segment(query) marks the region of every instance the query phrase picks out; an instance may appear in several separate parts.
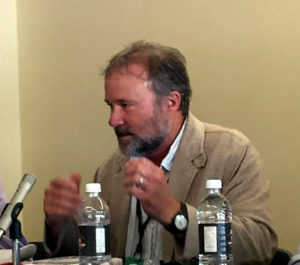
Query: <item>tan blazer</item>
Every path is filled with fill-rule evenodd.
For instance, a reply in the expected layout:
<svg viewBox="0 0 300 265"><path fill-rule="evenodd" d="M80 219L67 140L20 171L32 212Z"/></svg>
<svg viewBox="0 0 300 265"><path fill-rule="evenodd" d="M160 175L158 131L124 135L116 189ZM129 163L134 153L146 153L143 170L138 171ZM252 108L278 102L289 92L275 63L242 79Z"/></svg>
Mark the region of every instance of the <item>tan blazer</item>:
<svg viewBox="0 0 300 265"><path fill-rule="evenodd" d="M205 195L205 183L207 179L218 178L222 180L223 186L222 192L230 202L233 214L232 228L233 232L233 248L234 264L268 264L277 246L277 238L270 221L269 210L269 182L263 173L259 155L246 137L238 131L211 124L200 122L190 112L183 136L175 156L173 165L170 172L169 184L172 195L179 201L187 202L189 221L185 242L180 242L164 229L163 234L163 261L177 260L186 263L193 257L197 256L199 250L198 227L196 216L196 210L201 200ZM118 151L105 163L98 169L94 181L102 183L102 195L109 205L111 212L111 241L113 256L118 257L124 257L129 213L130 199L123 187L123 180L124 164L129 159Z"/></svg>

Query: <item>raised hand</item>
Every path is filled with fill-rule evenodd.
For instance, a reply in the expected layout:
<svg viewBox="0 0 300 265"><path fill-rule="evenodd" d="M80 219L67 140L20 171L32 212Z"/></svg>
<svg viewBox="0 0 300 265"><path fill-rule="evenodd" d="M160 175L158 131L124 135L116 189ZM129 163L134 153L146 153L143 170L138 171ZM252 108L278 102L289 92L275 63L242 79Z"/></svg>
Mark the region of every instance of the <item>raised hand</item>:
<svg viewBox="0 0 300 265"><path fill-rule="evenodd" d="M144 210L148 215L162 223L163 225L170 224L172 219L179 210L180 208L180 203L170 194L169 185L166 180L163 170L146 158L135 158L127 162L125 166L124 186L128 194L132 195L138 198Z"/></svg>
<svg viewBox="0 0 300 265"><path fill-rule="evenodd" d="M60 177L56 178L50 182L49 186L45 189L44 196L44 211L47 223L50 227L55 237L58 235L65 221L74 216L78 211L82 202L82 198L80 194L80 189L81 175L78 173L74 173L68 178L64 178Z"/></svg>

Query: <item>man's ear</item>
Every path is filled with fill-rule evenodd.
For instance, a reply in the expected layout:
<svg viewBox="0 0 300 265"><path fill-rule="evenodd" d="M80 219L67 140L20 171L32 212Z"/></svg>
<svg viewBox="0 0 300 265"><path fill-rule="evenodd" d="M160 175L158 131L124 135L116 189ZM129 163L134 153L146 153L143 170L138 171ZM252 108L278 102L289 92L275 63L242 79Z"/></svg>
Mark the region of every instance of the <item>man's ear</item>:
<svg viewBox="0 0 300 265"><path fill-rule="evenodd" d="M170 94L165 97L166 102L165 106L167 107L168 111L178 111L180 107L181 100L181 96L179 92L177 91L172 91Z"/></svg>

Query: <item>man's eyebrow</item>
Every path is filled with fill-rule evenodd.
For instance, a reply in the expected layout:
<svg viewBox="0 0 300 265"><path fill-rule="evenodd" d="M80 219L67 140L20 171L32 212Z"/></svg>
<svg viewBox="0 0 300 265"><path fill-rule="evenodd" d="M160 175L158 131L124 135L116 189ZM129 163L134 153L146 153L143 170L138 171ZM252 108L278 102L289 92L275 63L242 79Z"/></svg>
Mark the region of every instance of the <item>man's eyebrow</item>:
<svg viewBox="0 0 300 265"><path fill-rule="evenodd" d="M114 102L116 103L125 103L129 102L129 100L121 99L119 99ZM108 101L108 100L104 100L104 101L107 105L111 105L114 104Z"/></svg>

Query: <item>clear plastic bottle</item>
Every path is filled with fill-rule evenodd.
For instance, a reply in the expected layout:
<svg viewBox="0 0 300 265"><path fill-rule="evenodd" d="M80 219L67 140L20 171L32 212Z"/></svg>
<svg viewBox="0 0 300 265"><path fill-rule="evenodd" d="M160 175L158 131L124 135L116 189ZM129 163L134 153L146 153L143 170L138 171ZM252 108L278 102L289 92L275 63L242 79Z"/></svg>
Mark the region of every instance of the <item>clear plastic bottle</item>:
<svg viewBox="0 0 300 265"><path fill-rule="evenodd" d="M199 230L199 265L208 265L233 264L231 244L231 237L232 233L231 228L232 214L230 205L226 198L221 194L222 182L218 179L214 179L206 181L207 195L201 202L198 208L197 215Z"/></svg>
<svg viewBox="0 0 300 265"><path fill-rule="evenodd" d="M84 265L93 265L100 264L107 262L111 259L110 240L110 215L109 208L104 200L100 197L101 187L100 183L90 183L86 185L86 191L83 203L83 206L76 218L79 229L80 234L79 241L79 264Z"/></svg>

